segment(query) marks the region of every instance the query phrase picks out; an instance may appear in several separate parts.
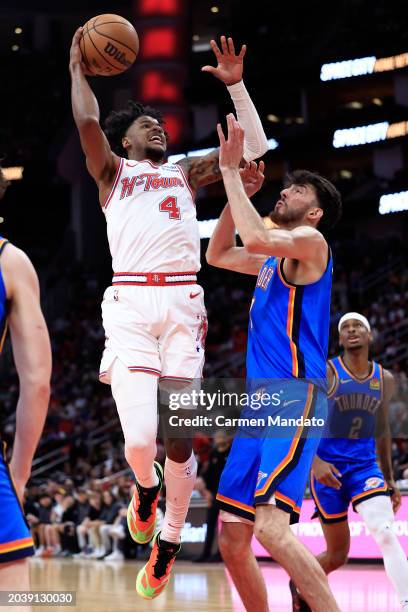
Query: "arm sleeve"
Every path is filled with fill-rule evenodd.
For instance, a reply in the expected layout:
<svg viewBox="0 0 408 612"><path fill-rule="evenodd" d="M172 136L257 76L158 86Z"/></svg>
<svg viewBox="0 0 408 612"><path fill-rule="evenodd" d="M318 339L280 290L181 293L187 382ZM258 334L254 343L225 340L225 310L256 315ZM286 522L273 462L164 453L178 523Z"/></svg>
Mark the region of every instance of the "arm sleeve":
<svg viewBox="0 0 408 612"><path fill-rule="evenodd" d="M238 120L245 131L244 144L244 159L248 162L260 157L268 150L268 144L259 115L242 80L239 82L227 87L233 101L237 115Z"/></svg>

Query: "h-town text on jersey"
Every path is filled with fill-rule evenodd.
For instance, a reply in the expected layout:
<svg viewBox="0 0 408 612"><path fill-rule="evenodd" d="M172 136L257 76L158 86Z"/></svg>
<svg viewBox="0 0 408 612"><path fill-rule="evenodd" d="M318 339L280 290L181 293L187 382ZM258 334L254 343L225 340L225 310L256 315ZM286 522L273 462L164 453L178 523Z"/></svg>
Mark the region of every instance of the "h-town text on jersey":
<svg viewBox="0 0 408 612"><path fill-rule="evenodd" d="M184 182L178 177L170 177L162 176L158 173L144 173L139 175L131 177L124 177L121 181L122 188L121 190L120 199L131 196L135 187L144 186L144 191L174 188L175 187L184 187Z"/></svg>

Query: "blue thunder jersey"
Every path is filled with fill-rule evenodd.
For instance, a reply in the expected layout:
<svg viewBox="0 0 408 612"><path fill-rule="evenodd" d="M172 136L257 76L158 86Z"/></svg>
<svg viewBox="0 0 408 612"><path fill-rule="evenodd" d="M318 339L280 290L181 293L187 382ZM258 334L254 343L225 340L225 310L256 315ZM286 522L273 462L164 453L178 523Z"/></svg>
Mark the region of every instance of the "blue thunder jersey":
<svg viewBox="0 0 408 612"><path fill-rule="evenodd" d="M328 437L322 438L317 453L319 457L328 462L342 461L347 462L371 462L376 460L375 430L376 426L376 415L381 403L383 395L383 378L382 365L372 361L372 370L369 376L362 380L355 378L345 365L340 355L328 362L333 371L334 379L332 387L329 393L328 420Z"/></svg>
<svg viewBox="0 0 408 612"><path fill-rule="evenodd" d="M259 273L250 311L247 356L247 379L261 379L278 378L289 379L298 378L315 379L315 384L326 387L326 365L329 335L330 305L333 265L330 249L326 270L319 280L309 285L295 285L286 280L283 269L284 258L271 257L266 260Z"/></svg>

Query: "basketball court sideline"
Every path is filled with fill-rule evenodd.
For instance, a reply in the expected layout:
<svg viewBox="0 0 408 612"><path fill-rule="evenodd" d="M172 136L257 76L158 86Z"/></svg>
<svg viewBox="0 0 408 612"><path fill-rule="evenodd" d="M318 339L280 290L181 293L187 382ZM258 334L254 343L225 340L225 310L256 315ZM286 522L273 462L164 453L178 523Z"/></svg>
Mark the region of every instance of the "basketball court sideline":
<svg viewBox="0 0 408 612"><path fill-rule="evenodd" d="M86 560L43 559L31 559L30 564L33 590L76 590L76 605L73 609L79 612L111 612L113 608L125 612L129 611L202 612L244 612L244 608L230 580L223 564L210 564L194 565L188 562L178 562L167 589L157 598L151 601L144 601L137 596L134 587L136 576L141 564L137 562L106 562ZM332 574L329 579L335 597L342 612L393 612L399 610L398 601L381 565L348 565ZM289 612L292 606L286 573L274 563L265 562L260 565L266 581L271 612ZM53 607L46 610L67 610L67 606Z"/></svg>

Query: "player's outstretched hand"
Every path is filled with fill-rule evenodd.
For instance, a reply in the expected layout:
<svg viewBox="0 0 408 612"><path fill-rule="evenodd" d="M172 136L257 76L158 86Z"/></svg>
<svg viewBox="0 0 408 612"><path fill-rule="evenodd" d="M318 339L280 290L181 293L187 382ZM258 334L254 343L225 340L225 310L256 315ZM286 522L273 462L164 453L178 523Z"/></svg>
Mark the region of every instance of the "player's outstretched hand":
<svg viewBox="0 0 408 612"><path fill-rule="evenodd" d="M401 498L401 494L399 489L394 481L393 481L386 483L390 486L391 492L391 500L393 508L394 514L398 511L401 506L402 501Z"/></svg>
<svg viewBox="0 0 408 612"><path fill-rule="evenodd" d="M243 61L246 51L246 45L243 45L238 55L236 55L233 39L221 36L221 51L215 40L210 40L210 44L217 61L217 66L206 65L200 69L204 72L207 72L212 74L227 85L232 85L242 80L243 70Z"/></svg>
<svg viewBox="0 0 408 612"><path fill-rule="evenodd" d="M79 27L76 31L73 37L71 46L70 51L70 61L69 66L71 71L76 65L80 65L83 74L90 76L93 74L87 69L83 60L82 51L81 53L79 42L82 35L83 28Z"/></svg>
<svg viewBox="0 0 408 612"><path fill-rule="evenodd" d="M313 462L312 471L317 481L322 484L336 489L341 489L341 483L336 476L341 477L342 475L336 467L332 464L322 460L316 456Z"/></svg>
<svg viewBox="0 0 408 612"><path fill-rule="evenodd" d="M243 156L244 140L244 131L243 129L232 113L227 116L228 138L226 141L222 128L220 124L217 124L217 130L220 142L219 165L221 171L229 169L238 169Z"/></svg>
<svg viewBox="0 0 408 612"><path fill-rule="evenodd" d="M260 190L263 184L265 178L264 173L265 165L263 161L259 161L259 165L254 161L249 162L242 168L240 170L240 174L246 193L249 198L251 197Z"/></svg>

